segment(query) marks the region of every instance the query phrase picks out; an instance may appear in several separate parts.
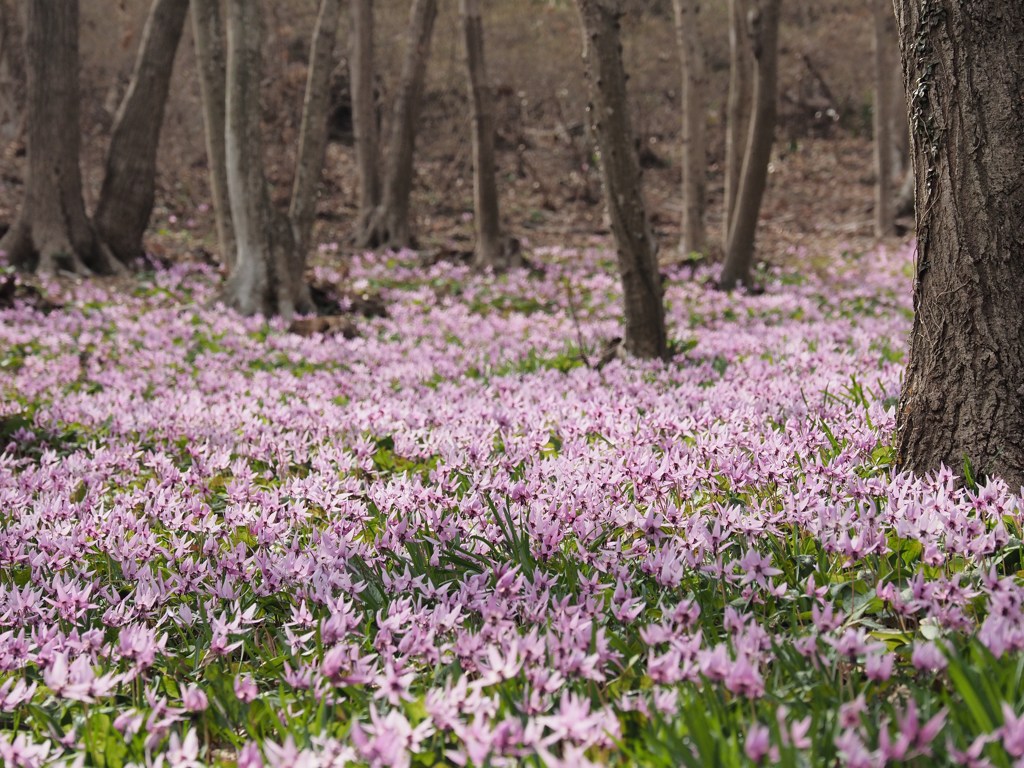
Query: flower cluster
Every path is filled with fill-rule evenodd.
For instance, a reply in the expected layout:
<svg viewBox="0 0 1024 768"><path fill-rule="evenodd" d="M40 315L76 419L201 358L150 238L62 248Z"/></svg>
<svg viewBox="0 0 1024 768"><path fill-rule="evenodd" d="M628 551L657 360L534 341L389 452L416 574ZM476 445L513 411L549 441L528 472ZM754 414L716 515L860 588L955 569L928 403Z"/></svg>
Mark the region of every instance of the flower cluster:
<svg viewBox="0 0 1024 768"><path fill-rule="evenodd" d="M670 270L665 288L674 358L668 363L618 360L596 367L603 341L620 334L619 289L610 254L599 247L581 252L553 248L535 255L544 269L483 276L446 263L424 268L408 253L359 256L346 272L354 291L380 293L389 316L364 320L358 337L293 335L279 323L241 317L215 305L216 275L184 264L146 276L129 296L96 283L61 288L63 307L46 313L26 303L0 313L0 758L6 765L295 766L686 764L1011 764L1024 759L1022 499L998 478L964 484L947 470L922 479L892 473L890 439L909 318L909 251L838 258L827 273L768 274L763 295L725 295L709 288L707 273ZM319 282L339 278L322 266Z"/></svg>

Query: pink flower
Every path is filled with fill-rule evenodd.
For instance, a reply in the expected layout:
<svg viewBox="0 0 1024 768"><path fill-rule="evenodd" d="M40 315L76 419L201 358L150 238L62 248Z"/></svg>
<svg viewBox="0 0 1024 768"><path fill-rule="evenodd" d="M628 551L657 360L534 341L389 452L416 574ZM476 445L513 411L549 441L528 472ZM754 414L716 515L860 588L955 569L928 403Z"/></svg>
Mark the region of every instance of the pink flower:
<svg viewBox="0 0 1024 768"><path fill-rule="evenodd" d="M769 753L771 749L770 740L770 732L767 726L755 722L749 727L744 743L744 752L749 759L755 763L760 763Z"/></svg>
<svg viewBox="0 0 1024 768"><path fill-rule="evenodd" d="M269 740L264 742L264 749L266 753L266 765L270 768L320 768L321 763L313 751L308 749L299 749L296 745L292 735L288 734L283 744L279 745Z"/></svg>
<svg viewBox="0 0 1024 768"><path fill-rule="evenodd" d="M95 676L87 656L79 656L69 667L66 653L58 653L54 657L50 665L43 673L43 681L58 697L86 702L91 702L95 700L90 692Z"/></svg>
<svg viewBox="0 0 1024 768"><path fill-rule="evenodd" d="M1003 724L998 730L1003 745L1010 757L1019 758L1024 757L1024 716L1018 717L1010 704L1002 702Z"/></svg>
<svg viewBox="0 0 1024 768"><path fill-rule="evenodd" d="M202 768L202 763L198 760L199 750L198 738L195 731L189 731L183 742L177 733L171 733L167 753L167 759L172 768Z"/></svg>
<svg viewBox="0 0 1024 768"><path fill-rule="evenodd" d="M868 654L865 663L865 675L870 680L878 682L883 682L888 680L892 676L894 664L894 657L891 653L884 651Z"/></svg>
<svg viewBox="0 0 1024 768"><path fill-rule="evenodd" d="M237 756L237 764L238 768L264 768L263 760L258 745L254 742L250 741L245 744L239 752Z"/></svg>
<svg viewBox="0 0 1024 768"><path fill-rule="evenodd" d="M32 700L38 684L33 682L31 685L26 685L24 680L17 680L11 677L0 686L0 711L7 712L12 712L23 704Z"/></svg>
<svg viewBox="0 0 1024 768"><path fill-rule="evenodd" d="M19 733L12 739L6 734L0 733L0 761L3 765L19 768L41 768L48 764L51 748L51 744L33 742L27 733Z"/></svg>
<svg viewBox="0 0 1024 768"><path fill-rule="evenodd" d="M942 651L936 643L929 641L924 643L918 642L914 643L911 661L914 667L919 670L933 672L945 669L948 665L948 661Z"/></svg>
<svg viewBox="0 0 1024 768"><path fill-rule="evenodd" d="M250 675L236 675L234 682L234 691L236 696L240 701L248 703L254 700L258 697L259 693L256 683Z"/></svg>
<svg viewBox="0 0 1024 768"><path fill-rule="evenodd" d="M842 704L839 709L839 722L842 728L847 730L851 730L859 726L862 716L867 713L867 708L864 694L860 694L853 700Z"/></svg>
<svg viewBox="0 0 1024 768"><path fill-rule="evenodd" d="M198 686L193 684L186 687L182 696L182 700L184 709L190 712L196 713L204 711L208 708L209 702L205 693Z"/></svg>

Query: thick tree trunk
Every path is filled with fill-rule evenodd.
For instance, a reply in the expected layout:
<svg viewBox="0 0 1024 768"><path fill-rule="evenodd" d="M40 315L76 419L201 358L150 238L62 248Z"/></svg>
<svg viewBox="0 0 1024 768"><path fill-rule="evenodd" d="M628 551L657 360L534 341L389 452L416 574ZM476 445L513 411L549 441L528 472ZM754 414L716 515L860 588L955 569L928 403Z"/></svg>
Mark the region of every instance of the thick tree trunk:
<svg viewBox="0 0 1024 768"><path fill-rule="evenodd" d="M263 171L260 100L262 21L259 2L251 0L228 0L227 9L226 168L231 211L237 242L237 256L234 270L225 286L224 301L245 314L283 315L287 320L296 313L312 308L303 278L303 263L296 251L292 230L287 219L272 207Z"/></svg>
<svg viewBox="0 0 1024 768"><path fill-rule="evenodd" d="M221 261L230 273L233 268L237 249L228 193L225 140L226 70L223 28L219 0L191 0L194 43L199 76L210 183Z"/></svg>
<svg viewBox="0 0 1024 768"><path fill-rule="evenodd" d="M735 208L722 273L718 284L724 290L731 290L739 283L748 284L753 260L756 231L760 209L767 182L767 174L774 137L776 118L777 45L780 8L780 0L756 0L752 6L749 21L755 67L754 105Z"/></svg>
<svg viewBox="0 0 1024 768"><path fill-rule="evenodd" d="M892 182L894 153L892 99L894 63L891 53L895 46L895 21L891 0L873 0L874 32L874 65L875 85L873 119L876 186L874 220L876 237L882 238L893 235L895 225Z"/></svg>
<svg viewBox="0 0 1024 768"><path fill-rule="evenodd" d="M950 0L897 0L896 5L913 132L918 250L914 291L915 315L908 366L898 410L896 442L898 469L921 473L946 465L958 472L968 459L976 476L1002 476L1016 494L1024 484L1024 183L1024 122L1020 97L1024 90L1024 19L1015 0L978 0L969 4Z"/></svg>
<svg viewBox="0 0 1024 768"><path fill-rule="evenodd" d="M727 100L724 207L722 242L723 251L727 250L729 233L733 220L746 139L749 131L750 105L752 98L753 60L747 28L747 0L729 0L730 79Z"/></svg>
<svg viewBox="0 0 1024 768"><path fill-rule="evenodd" d="M429 57L433 28L437 13L437 0L413 0L407 37L407 48L391 122L387 153L387 171L384 180L382 200L356 241L366 247L404 248L413 245L409 217L410 200L413 178L413 162L417 124L426 68Z"/></svg>
<svg viewBox="0 0 1024 768"><path fill-rule="evenodd" d="M486 68L482 19L479 0L460 0L460 11L464 34L472 127L472 143L474 174L474 207L476 240L475 263L479 268L507 269L518 256L518 250L510 247L511 241L502 237L496 176L493 99Z"/></svg>
<svg viewBox="0 0 1024 768"><path fill-rule="evenodd" d="M625 348L630 354L646 358L664 357L667 349L663 302L656 247L646 214L641 185L641 173L627 107L626 78L623 66L619 29L620 7L618 0L576 0L582 23L584 56L589 84L591 127L596 140L607 208L616 242L625 304Z"/></svg>
<svg viewBox="0 0 1024 768"><path fill-rule="evenodd" d="M127 92L116 115L107 157L105 175L94 217L94 225L99 236L122 262L129 263L144 254L142 239L151 217L155 194L157 150L175 57L189 6L189 0L154 0L144 29L137 59Z"/></svg>
<svg viewBox="0 0 1024 768"><path fill-rule="evenodd" d="M682 233L679 249L682 256L687 257L693 253L704 254L707 249L705 218L706 190L706 145L705 138L707 74L704 53L697 24L700 7L700 0L673 0L678 45L681 53L683 122L682 127L682 186L683 200Z"/></svg>
<svg viewBox="0 0 1024 768"><path fill-rule="evenodd" d="M374 20L372 0L351 0L350 7L351 18L349 52L349 65L352 100L352 112L356 160L359 178L359 211L357 231L362 231L369 226L370 219L381 201L380 157L379 134L375 93L374 44Z"/></svg>
<svg viewBox="0 0 1024 768"><path fill-rule="evenodd" d="M307 81L289 216L297 256L303 260L303 268L310 243L316 208L318 186L324 162L328 134L329 82L334 63L334 51L342 0L322 0L311 43Z"/></svg>
<svg viewBox="0 0 1024 768"><path fill-rule="evenodd" d="M79 0L34 0L27 3L26 36L27 124L27 172L24 201L18 219L0 242L0 249L6 252L11 263L23 268L51 272L61 269L80 273L117 271L120 265L96 237L84 208L79 160L79 111L78 48Z"/></svg>

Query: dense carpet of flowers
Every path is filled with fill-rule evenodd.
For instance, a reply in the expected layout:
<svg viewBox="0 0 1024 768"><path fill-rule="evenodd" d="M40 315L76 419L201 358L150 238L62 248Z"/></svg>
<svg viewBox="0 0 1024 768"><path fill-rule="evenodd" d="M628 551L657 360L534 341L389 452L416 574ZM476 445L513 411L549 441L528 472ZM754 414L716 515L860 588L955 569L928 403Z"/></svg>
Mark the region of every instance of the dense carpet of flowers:
<svg viewBox="0 0 1024 768"><path fill-rule="evenodd" d="M620 333L618 286L609 253L541 252L542 271L483 277L449 264L420 268L411 254L362 257L350 267L349 281L386 299L389 317L362 321L360 337L304 337L215 307L216 279L200 266L183 266L143 276L132 292L86 283L64 292L62 308L45 313L26 305L0 312L0 756L5 765L317 766L542 765L1022 765L1024 749L1024 631L1020 493L997 480L957 482L949 472L921 480L892 475L890 439L909 317L909 252L838 256L818 275L768 275L763 295L722 295L699 269L672 271L666 283L674 358L667 364L615 359L596 371L603 341Z"/></svg>

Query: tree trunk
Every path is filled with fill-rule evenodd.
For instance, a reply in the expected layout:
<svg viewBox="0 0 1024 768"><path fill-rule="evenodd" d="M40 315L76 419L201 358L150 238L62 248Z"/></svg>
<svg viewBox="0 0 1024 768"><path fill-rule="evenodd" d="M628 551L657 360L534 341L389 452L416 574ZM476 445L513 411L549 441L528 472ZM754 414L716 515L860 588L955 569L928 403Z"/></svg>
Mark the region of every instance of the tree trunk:
<svg viewBox="0 0 1024 768"><path fill-rule="evenodd" d="M679 250L684 258L694 253L704 254L707 249L705 218L706 188L706 153L705 132L706 112L705 97L707 80L706 67L697 21L700 9L700 0L673 0L678 45L681 53L683 122L682 127L682 186L683 200L682 233Z"/></svg>
<svg viewBox="0 0 1024 768"><path fill-rule="evenodd" d="M209 175L221 261L230 273L233 269L237 248L231 215L226 168L225 122L226 89L225 78L226 68L223 25L221 19L220 0L191 0L194 43L198 69L203 113Z"/></svg>
<svg viewBox="0 0 1024 768"><path fill-rule="evenodd" d="M665 357L667 348L664 310L656 247L646 214L641 185L641 172L627 107L626 78L623 66L619 29L620 7L618 0L576 0L582 23L584 56L589 84L591 126L597 145L606 203L616 244L625 305L625 348L630 354L646 358Z"/></svg>
<svg viewBox="0 0 1024 768"><path fill-rule="evenodd" d="M460 11L464 34L472 125L472 144L474 175L474 207L476 238L475 262L478 267L502 270L513 265L509 262L518 255L518 251L510 247L510 242L502 237L496 180L493 99L486 69L482 20L479 0L460 0Z"/></svg>
<svg viewBox="0 0 1024 768"><path fill-rule="evenodd" d="M23 124L26 90L25 58L23 33L16 8L7 0L0 0L0 68L6 65L6 78L0 84L3 90L2 98L4 103L0 104L0 116L2 120L0 140L9 140L17 137Z"/></svg>
<svg viewBox="0 0 1024 768"><path fill-rule="evenodd" d="M912 163L905 173L902 180L894 202L894 215L897 217L913 215L915 206L915 176Z"/></svg>
<svg viewBox="0 0 1024 768"><path fill-rule="evenodd" d="M302 312L312 308L303 278L303 263L296 251L292 230L287 219L272 207L263 171L260 100L262 21L259 2L251 0L229 0L227 5L226 164L229 198L237 245L235 268L225 287L224 301L245 314L281 315L289 320L296 311Z"/></svg>
<svg viewBox="0 0 1024 768"><path fill-rule="evenodd" d="M322 0L311 43L307 81L289 215L296 253L303 261L303 269L311 238L316 209L318 186L324 163L328 134L329 82L334 63L334 51L342 0Z"/></svg>
<svg viewBox="0 0 1024 768"><path fill-rule="evenodd" d="M374 21L372 0L352 0L350 5L351 19L349 51L349 64L355 149L359 180L359 211L357 231L362 231L369 226L371 217L381 201L380 159L379 136L375 90L374 57Z"/></svg>
<svg viewBox="0 0 1024 768"><path fill-rule="evenodd" d="M106 161L105 175L94 217L94 225L99 236L122 262L129 263L144 254L143 237L149 222L154 202L157 152L175 56L189 6L189 0L154 0L144 30L137 59L127 92L116 115Z"/></svg>
<svg viewBox="0 0 1024 768"><path fill-rule="evenodd" d="M413 161L417 124L426 68L429 57L433 28L437 12L437 0L413 0L407 37L407 47L391 123L387 154L387 171L384 181L382 201L357 239L360 244L366 247L403 248L413 246L409 218L410 199L413 179Z"/></svg>
<svg viewBox="0 0 1024 768"><path fill-rule="evenodd" d="M51 272L61 269L79 273L117 271L120 265L96 237L84 208L79 160L78 0L35 0L27 3L26 36L27 124L27 171L24 200L18 219L0 242L0 250L5 251L11 263L22 268Z"/></svg>
<svg viewBox="0 0 1024 768"><path fill-rule="evenodd" d="M923 474L944 464L957 472L969 460L975 477L1002 476L1014 494L1024 485L1024 217L1024 123L1020 99L1024 89L1024 19L1015 0L978 0L969 4L947 0L900 0L896 1L904 75L910 103L916 183L917 255L914 291L915 315L907 370L897 412L897 468Z"/></svg>
<svg viewBox="0 0 1024 768"><path fill-rule="evenodd" d="M875 87L873 117L874 153L876 176L875 212L874 220L876 237L881 238L893 235L895 224L892 187L894 154L892 100L894 60L890 54L894 47L895 33L895 22L891 0L874 0L873 8L874 24L874 51Z"/></svg>
<svg viewBox="0 0 1024 768"><path fill-rule="evenodd" d="M749 128L750 108L752 97L753 59L750 49L750 42L747 33L747 0L729 0L730 75L727 102L725 179L722 242L723 251L727 250L729 233L733 221L745 143Z"/></svg>
<svg viewBox="0 0 1024 768"><path fill-rule="evenodd" d="M777 45L780 8L780 0L755 0L750 13L749 22L755 65L754 105L735 208L722 272L719 283L722 290L732 290L738 283L749 284L758 218L767 180L767 174L774 137L776 118Z"/></svg>

